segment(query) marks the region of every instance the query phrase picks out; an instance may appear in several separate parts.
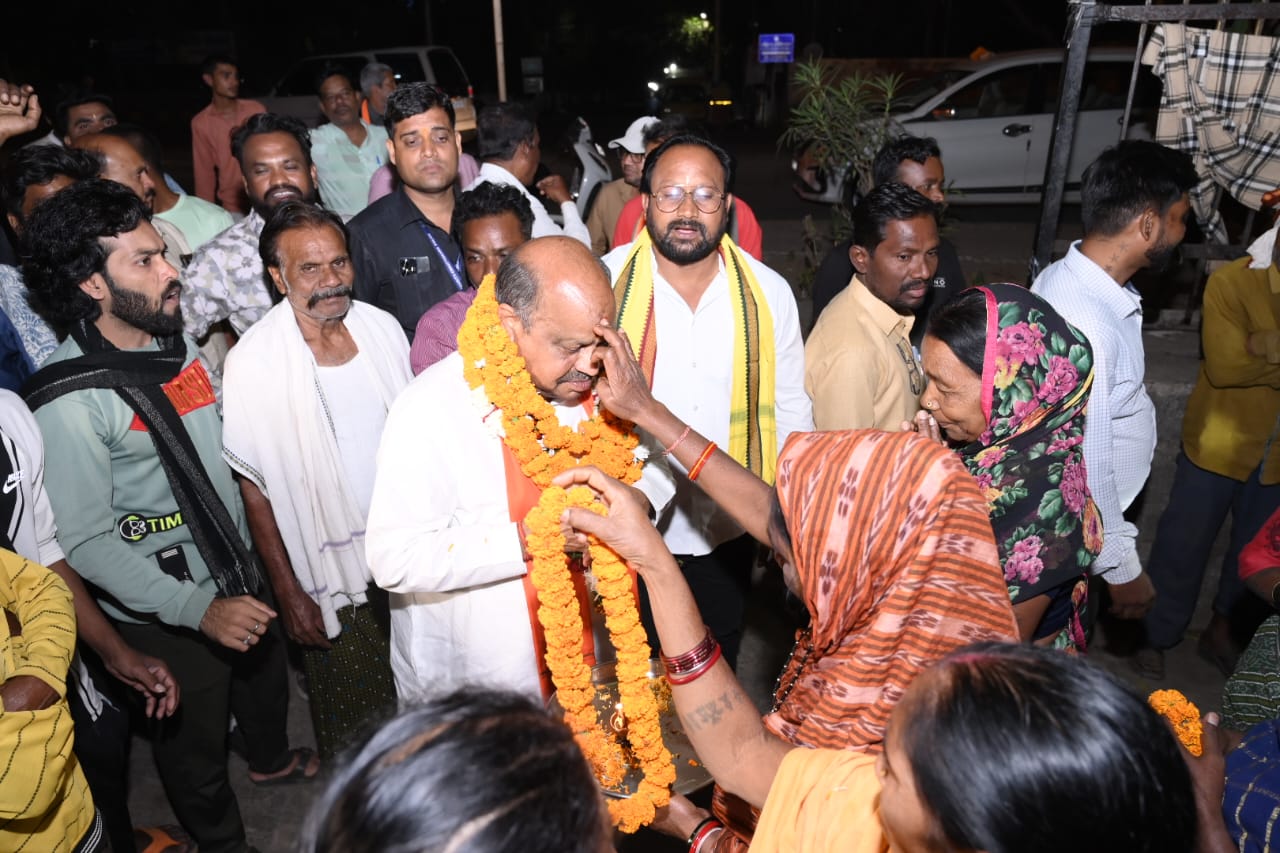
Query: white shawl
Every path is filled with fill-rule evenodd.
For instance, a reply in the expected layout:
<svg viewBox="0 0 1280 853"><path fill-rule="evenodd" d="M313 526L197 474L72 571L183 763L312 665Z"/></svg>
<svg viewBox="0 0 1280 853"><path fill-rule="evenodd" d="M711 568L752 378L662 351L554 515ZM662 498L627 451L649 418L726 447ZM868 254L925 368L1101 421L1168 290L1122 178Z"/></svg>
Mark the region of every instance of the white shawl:
<svg viewBox="0 0 1280 853"><path fill-rule="evenodd" d="M351 496L312 351L303 338L288 301L276 305L229 350L224 373L223 459L237 472L255 483L270 501L274 517L300 586L321 608L328 637L334 638L341 632L336 613L341 607L364 603L371 577L365 558L365 519ZM371 384L387 408L411 378L408 342L397 320L383 310L355 301L344 322L358 348Z"/></svg>

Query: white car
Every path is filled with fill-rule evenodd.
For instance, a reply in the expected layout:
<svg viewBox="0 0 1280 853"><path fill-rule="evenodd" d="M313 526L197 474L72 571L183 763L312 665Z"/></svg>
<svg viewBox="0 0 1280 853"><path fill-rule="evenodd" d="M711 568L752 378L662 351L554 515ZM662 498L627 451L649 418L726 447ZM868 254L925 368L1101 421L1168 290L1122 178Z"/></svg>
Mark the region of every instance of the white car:
<svg viewBox="0 0 1280 853"><path fill-rule="evenodd" d="M895 132L937 139L948 180L948 203L1036 203L1040 198L1058 99L1065 50L1038 50L994 55L982 60L960 61L955 66L905 85L893 99ZM1081 174L1103 149L1117 142L1134 59L1133 49L1097 49L1089 52L1081 93L1080 110L1067 178L1066 198L1077 201ZM803 199L852 206L863 189L846 184L844 169L831 177L802 150L793 161L796 191ZM1150 138L1161 85L1146 66L1140 66L1128 138Z"/></svg>
<svg viewBox="0 0 1280 853"><path fill-rule="evenodd" d="M466 135L474 132L476 125L476 112L473 100L473 90L466 72L450 48L442 46L406 46L355 51L306 57L293 65L266 94L255 98L263 103L270 112L293 116L313 127L323 120L318 101L316 76L326 66L335 64L344 68L352 75L353 82L358 88L360 70L371 61L389 65L398 83L427 82L439 87L450 96L454 108L456 129Z"/></svg>

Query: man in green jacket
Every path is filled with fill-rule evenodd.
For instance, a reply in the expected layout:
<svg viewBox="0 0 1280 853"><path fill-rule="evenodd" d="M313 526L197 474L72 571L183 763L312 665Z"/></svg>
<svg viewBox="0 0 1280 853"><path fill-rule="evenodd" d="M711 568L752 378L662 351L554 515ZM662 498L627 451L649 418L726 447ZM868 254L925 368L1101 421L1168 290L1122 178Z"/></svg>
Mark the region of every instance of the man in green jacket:
<svg viewBox="0 0 1280 853"><path fill-rule="evenodd" d="M149 220L149 211L131 190L96 178L69 187L34 209L27 226L29 253L24 270L34 305L69 335L23 390L43 432L47 450L46 483L66 555L86 579L105 593L100 602L131 646L165 661L184 690L183 710L155 734L154 753L173 811L204 853L251 851L226 771L226 734L230 712L244 735L251 780L261 785L309 778L318 771L318 762L308 750L290 750L286 733L287 679L285 652L259 567L249 549L245 514L229 471L221 461L221 421L210 381L192 341L183 336L177 271L163 259L164 244Z"/></svg>

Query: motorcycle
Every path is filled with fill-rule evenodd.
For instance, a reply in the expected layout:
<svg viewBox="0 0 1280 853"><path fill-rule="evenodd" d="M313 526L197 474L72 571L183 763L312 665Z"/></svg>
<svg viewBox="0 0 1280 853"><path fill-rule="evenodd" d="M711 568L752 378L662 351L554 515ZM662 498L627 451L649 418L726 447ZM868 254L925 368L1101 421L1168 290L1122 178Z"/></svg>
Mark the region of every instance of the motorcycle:
<svg viewBox="0 0 1280 853"><path fill-rule="evenodd" d="M566 140L572 140L563 157L568 186L581 218L586 220L600 188L613 179L605 149L594 140L588 123L580 116L575 118L574 125L566 134ZM547 165L545 156L535 177L535 182L553 171ZM549 213L556 223L562 225L562 216L555 205L546 204Z"/></svg>

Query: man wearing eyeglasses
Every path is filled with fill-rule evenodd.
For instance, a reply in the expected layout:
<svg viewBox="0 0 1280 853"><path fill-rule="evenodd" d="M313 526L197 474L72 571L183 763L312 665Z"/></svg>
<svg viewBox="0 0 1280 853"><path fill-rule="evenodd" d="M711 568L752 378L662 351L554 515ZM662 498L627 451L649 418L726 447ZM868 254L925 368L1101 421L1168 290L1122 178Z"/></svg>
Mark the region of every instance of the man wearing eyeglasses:
<svg viewBox="0 0 1280 853"><path fill-rule="evenodd" d="M805 345L805 389L812 400L815 426L819 431L867 428L894 430L914 416L925 383L909 338L917 311L925 301L937 269L939 244L937 210L933 202L905 184L887 183L872 190L859 204L853 214L853 240L849 254L856 272L848 287L837 295L821 314Z"/></svg>
<svg viewBox="0 0 1280 853"><path fill-rule="evenodd" d="M386 128L375 126L363 120L360 113L359 96L348 72L339 65L328 65L317 76L317 92L320 108L328 122L311 130L312 157L316 167L321 197L327 207L347 220L365 210L367 206L372 175L388 160Z"/></svg>
<svg viewBox="0 0 1280 853"><path fill-rule="evenodd" d="M618 247L603 258L613 275L619 328L628 336L657 399L685 422L771 484L778 452L792 432L813 429L811 406L803 388L804 353L795 298L785 279L746 253L727 234L732 173L728 155L712 142L693 134L673 135L647 155L639 184L646 225L632 242ZM677 485L673 510L663 513L657 524L691 587L700 610L731 665L736 661L755 551L755 543L673 462ZM642 615L652 643L655 637L647 600L642 590Z"/></svg>
<svg viewBox="0 0 1280 853"><path fill-rule="evenodd" d="M630 200L637 197L646 149L645 140L646 130L661 121L655 116L644 116L632 122L623 136L609 141L608 147L617 151L623 176L601 186L586 222L591 238L593 251L601 256L612 248L614 230L623 207Z"/></svg>

